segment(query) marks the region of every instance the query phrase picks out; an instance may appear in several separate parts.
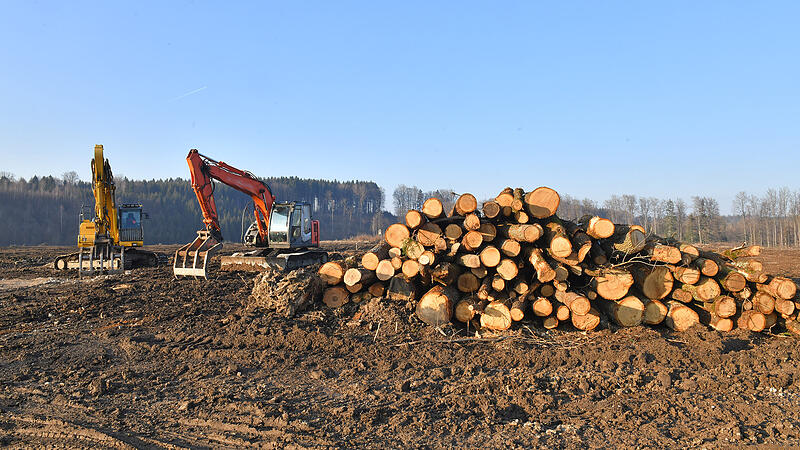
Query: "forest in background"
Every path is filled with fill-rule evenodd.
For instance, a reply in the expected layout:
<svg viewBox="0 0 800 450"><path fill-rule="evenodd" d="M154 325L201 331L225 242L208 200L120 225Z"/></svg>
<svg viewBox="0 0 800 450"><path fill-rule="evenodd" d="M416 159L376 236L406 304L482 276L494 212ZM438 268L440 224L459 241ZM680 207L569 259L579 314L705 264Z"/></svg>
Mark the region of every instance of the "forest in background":
<svg viewBox="0 0 800 450"><path fill-rule="evenodd" d="M783 187L768 190L762 196L739 191L732 206L733 215L721 215L717 200L704 196L693 196L690 200L614 195L602 202L586 198L578 199L562 193L558 215L567 219L575 219L587 214L604 216L618 223L633 223L642 225L651 233L693 243L723 242L756 244L766 246L800 246L800 192ZM389 213L383 189L373 182L302 179L295 177L265 178L278 200L307 201L312 204L314 218L320 221L322 239L344 239L360 235L376 235L409 209L419 209L425 199L436 196L448 210L459 194L450 189L424 191L415 186L400 185L392 192L393 214ZM73 245L76 241L81 206L86 205L87 218L93 215L93 201L90 184L80 180L74 171L57 176L18 178L6 172L0 172L0 245ZM150 218L144 222L146 244L166 244L185 243L193 239L202 222L200 207L187 179L131 180L124 177L116 180L118 204L140 202ZM252 220L252 203L249 197L221 183L216 183L215 197L223 233L227 241L240 242L243 217L246 227Z"/></svg>

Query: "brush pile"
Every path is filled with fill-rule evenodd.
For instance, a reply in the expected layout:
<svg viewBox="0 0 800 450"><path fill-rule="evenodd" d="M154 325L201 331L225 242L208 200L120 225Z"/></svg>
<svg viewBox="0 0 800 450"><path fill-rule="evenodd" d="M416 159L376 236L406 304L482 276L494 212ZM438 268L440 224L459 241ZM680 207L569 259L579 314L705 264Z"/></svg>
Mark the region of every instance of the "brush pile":
<svg viewBox="0 0 800 450"><path fill-rule="evenodd" d="M530 191L506 188L493 200L485 202L479 210L475 196L463 193L448 213L437 198L426 199L420 210L409 210L403 223L392 224L385 230L384 240L357 260L327 262L318 271L328 286L323 293L323 302L330 307L382 297L415 303L417 317L435 327L456 319L478 329L505 330L522 319L534 319L550 330L568 322L578 330L592 330L605 321L622 327L663 324L679 332L700 323L720 331L742 328L757 332L777 326L800 335L800 300L796 299L797 287L789 278L769 276L755 257L760 254L760 246L742 247L719 253L704 251L692 245L646 233L642 226L617 224L605 218L587 216L575 221L558 218L559 194L546 186Z"/></svg>

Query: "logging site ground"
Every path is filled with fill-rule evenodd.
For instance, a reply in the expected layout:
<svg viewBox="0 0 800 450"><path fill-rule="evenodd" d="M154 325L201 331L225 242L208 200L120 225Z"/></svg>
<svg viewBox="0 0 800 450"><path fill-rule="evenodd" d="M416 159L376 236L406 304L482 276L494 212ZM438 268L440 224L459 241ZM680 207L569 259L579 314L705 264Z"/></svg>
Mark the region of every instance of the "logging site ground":
<svg viewBox="0 0 800 450"><path fill-rule="evenodd" d="M170 448L223 447L496 447L716 447L800 445L800 350L794 337L737 331L722 334L700 325L680 334L661 326L620 329L606 325L587 333L568 328L546 331L535 321L522 321L508 331L478 337L457 324L437 330L418 321L406 305L379 299L330 310L320 303L291 319L261 308L251 295L255 274L216 271L214 281L174 280L170 267L139 269L123 275L78 280L75 275L50 270L52 258L73 249L50 247L0 248L0 445L33 446ZM764 250L765 270L796 279L800 276L800 250ZM326 242L325 249L343 256L367 249L369 242ZM175 247L155 247L170 255Z"/></svg>

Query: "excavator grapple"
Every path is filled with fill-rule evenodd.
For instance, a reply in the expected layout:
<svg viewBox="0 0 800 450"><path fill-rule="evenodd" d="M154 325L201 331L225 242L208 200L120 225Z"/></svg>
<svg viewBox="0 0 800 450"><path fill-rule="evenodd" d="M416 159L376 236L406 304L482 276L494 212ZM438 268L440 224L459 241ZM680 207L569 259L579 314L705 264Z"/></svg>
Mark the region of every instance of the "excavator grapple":
<svg viewBox="0 0 800 450"><path fill-rule="evenodd" d="M175 277L185 276L202 277L207 280L207 270L209 259L223 246L208 230L201 230L197 232L198 236L191 242L181 247L176 251L174 259L173 270Z"/></svg>

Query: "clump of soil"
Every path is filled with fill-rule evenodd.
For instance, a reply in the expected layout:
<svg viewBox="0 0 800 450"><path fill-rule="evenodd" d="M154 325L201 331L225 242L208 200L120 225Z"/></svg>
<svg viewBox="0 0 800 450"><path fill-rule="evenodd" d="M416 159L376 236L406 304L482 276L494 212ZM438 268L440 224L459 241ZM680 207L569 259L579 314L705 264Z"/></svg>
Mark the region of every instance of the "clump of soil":
<svg viewBox="0 0 800 450"><path fill-rule="evenodd" d="M289 272L274 270L269 270L258 275L255 280L251 296L251 306L273 310L286 317L292 317L296 314L305 310L321 297L325 284L323 280L318 276L316 266L297 269Z"/></svg>

